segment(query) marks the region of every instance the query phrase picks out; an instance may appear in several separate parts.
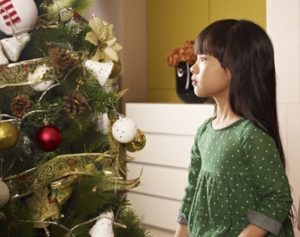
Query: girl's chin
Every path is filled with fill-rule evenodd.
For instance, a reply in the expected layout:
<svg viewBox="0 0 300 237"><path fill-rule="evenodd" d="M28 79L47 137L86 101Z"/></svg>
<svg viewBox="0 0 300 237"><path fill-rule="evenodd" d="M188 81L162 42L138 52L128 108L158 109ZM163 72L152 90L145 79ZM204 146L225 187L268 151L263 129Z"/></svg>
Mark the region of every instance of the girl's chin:
<svg viewBox="0 0 300 237"><path fill-rule="evenodd" d="M194 94L198 97L203 97L201 98L207 97L211 97L211 95L209 95L206 93L201 93L194 91Z"/></svg>
<svg viewBox="0 0 300 237"><path fill-rule="evenodd" d="M194 94L198 97L204 97L202 94L198 93L195 91L194 90Z"/></svg>
<svg viewBox="0 0 300 237"><path fill-rule="evenodd" d="M206 94L202 92L198 89L200 88L194 87L194 94L199 97L204 97L204 94Z"/></svg>

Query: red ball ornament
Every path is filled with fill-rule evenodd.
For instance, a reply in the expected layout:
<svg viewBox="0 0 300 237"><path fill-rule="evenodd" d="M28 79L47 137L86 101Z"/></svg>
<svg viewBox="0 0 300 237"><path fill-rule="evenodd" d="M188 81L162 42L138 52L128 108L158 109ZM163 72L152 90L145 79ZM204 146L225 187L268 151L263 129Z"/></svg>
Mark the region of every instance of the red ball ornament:
<svg viewBox="0 0 300 237"><path fill-rule="evenodd" d="M61 132L56 126L52 125L46 125L38 129L36 136L36 141L40 148L45 151L52 151L54 150L60 145L62 138Z"/></svg>

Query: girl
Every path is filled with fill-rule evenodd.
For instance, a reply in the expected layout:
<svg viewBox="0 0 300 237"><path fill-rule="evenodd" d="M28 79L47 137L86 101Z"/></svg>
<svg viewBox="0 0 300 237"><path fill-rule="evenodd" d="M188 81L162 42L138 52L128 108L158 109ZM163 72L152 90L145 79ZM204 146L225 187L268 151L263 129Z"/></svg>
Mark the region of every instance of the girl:
<svg viewBox="0 0 300 237"><path fill-rule="evenodd" d="M174 237L253 237L272 236L289 237L294 236L289 216L292 202L288 180L285 173L284 163L285 159L278 127L276 103L276 88L274 59L272 43L263 29L254 23L246 20L237 20L229 19L215 22L204 29L199 35L196 43L197 61L191 68L194 91L197 96L213 98L216 105L216 116L206 121L198 130L192 150L189 171L188 182L178 218L178 228Z"/></svg>

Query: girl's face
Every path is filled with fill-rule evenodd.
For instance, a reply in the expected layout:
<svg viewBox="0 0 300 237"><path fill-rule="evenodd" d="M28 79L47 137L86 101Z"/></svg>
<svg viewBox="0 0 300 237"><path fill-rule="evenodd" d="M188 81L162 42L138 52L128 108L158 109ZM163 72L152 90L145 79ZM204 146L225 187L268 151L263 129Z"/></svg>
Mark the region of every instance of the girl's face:
<svg viewBox="0 0 300 237"><path fill-rule="evenodd" d="M225 70L214 56L203 54L197 56L197 60L194 65L190 69L192 73L192 83L194 87L194 92L197 96L204 97L215 97L225 95L227 95L229 90L230 80L231 76L229 70Z"/></svg>

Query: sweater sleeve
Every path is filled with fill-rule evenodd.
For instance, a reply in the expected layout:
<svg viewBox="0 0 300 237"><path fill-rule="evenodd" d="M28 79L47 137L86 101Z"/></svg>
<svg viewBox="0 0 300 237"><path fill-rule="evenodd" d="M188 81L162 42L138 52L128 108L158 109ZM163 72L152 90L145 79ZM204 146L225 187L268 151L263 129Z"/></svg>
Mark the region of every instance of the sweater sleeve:
<svg viewBox="0 0 300 237"><path fill-rule="evenodd" d="M187 224L187 221L191 206L196 187L197 183L198 174L199 174L201 166L201 161L200 152L198 148L198 139L200 134L201 126L198 130L196 135L194 139L194 142L191 149L191 158L188 170L188 183L185 189L185 194L182 200L181 205L177 219L177 222L181 224Z"/></svg>
<svg viewBox="0 0 300 237"><path fill-rule="evenodd" d="M292 200L289 185L284 166L280 158L276 144L273 138L262 130L252 124L245 127L242 137L242 144L246 157L249 162L249 171L256 190L255 191L258 195L257 200L258 204L255 210L248 210L248 219L249 223L254 224L277 236L282 227L282 224L287 217L291 208Z"/></svg>

